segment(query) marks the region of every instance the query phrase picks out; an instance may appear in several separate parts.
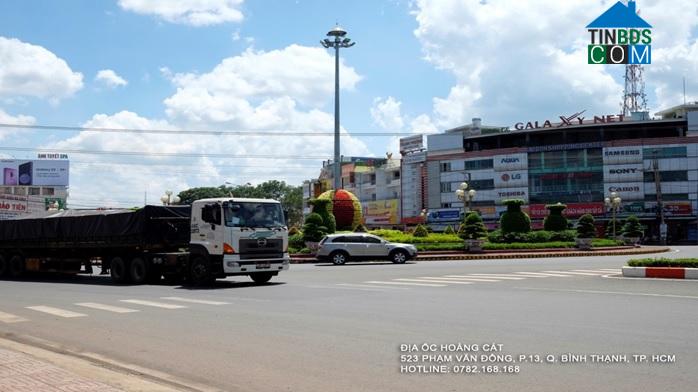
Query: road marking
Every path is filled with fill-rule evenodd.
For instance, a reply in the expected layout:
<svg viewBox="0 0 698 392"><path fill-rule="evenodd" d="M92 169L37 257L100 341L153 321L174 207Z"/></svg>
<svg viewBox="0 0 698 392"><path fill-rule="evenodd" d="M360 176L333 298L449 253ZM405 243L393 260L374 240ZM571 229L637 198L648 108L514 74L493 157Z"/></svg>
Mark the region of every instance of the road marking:
<svg viewBox="0 0 698 392"><path fill-rule="evenodd" d="M499 274L469 274L469 276L475 277L503 279L504 280L523 280L527 278L528 277L523 277L519 275Z"/></svg>
<svg viewBox="0 0 698 392"><path fill-rule="evenodd" d="M581 270L573 270L571 271L580 272L595 273L600 274L615 273L619 273L622 271L619 269L610 269L590 270L583 270L579 269Z"/></svg>
<svg viewBox="0 0 698 392"><path fill-rule="evenodd" d="M375 284L397 285L409 285L416 286L437 287L444 287L447 285L441 284L435 284L419 283L401 282L397 282L391 281L393 282L383 281L367 281L364 283Z"/></svg>
<svg viewBox="0 0 698 392"><path fill-rule="evenodd" d="M420 278L416 279L402 278L398 278L400 279L395 279L393 280L400 281L414 282L435 283L460 284L471 284L474 282L466 282L454 280L442 280L438 278Z"/></svg>
<svg viewBox="0 0 698 392"><path fill-rule="evenodd" d="M376 288L350 287L336 287L340 285L303 285L302 287L317 289L327 289L334 290L338 289L343 290L364 291L375 292L388 292L394 288L371 286Z"/></svg>
<svg viewBox="0 0 698 392"><path fill-rule="evenodd" d="M67 318L84 317L88 316L85 314L79 313L57 308L46 306L31 306L25 308L33 310L40 312L46 313L57 316Z"/></svg>
<svg viewBox="0 0 698 392"><path fill-rule="evenodd" d="M186 308L186 306L170 304L158 302L142 300L130 299L128 300L119 300L122 302L132 303L135 304L147 306L157 307L167 309L175 309Z"/></svg>
<svg viewBox="0 0 698 392"><path fill-rule="evenodd" d="M14 323L28 321L28 319L8 313L0 312L0 322L7 323Z"/></svg>
<svg viewBox="0 0 698 392"><path fill-rule="evenodd" d="M530 272L516 272L514 273L527 276L548 277L570 277L569 275L555 274L550 273Z"/></svg>
<svg viewBox="0 0 698 392"><path fill-rule="evenodd" d="M375 288L385 290L409 290L408 288L400 287L392 287L378 286L359 284L354 284L340 283L342 284L337 284L337 286L344 286L362 288Z"/></svg>
<svg viewBox="0 0 698 392"><path fill-rule="evenodd" d="M524 287L517 287L517 289L530 290L550 291L567 292L585 293L594 294L609 294L620 295L639 296L662 297L672 298L693 299L698 299L698 296L690 296L667 294L642 293L628 292L605 291L587 290L558 289L546 288Z"/></svg>
<svg viewBox="0 0 698 392"><path fill-rule="evenodd" d="M140 310L119 307L108 305L97 303L91 303L76 303L75 305L101 310L103 310L118 313L128 313L137 312Z"/></svg>
<svg viewBox="0 0 698 392"><path fill-rule="evenodd" d="M585 272L565 271L542 271L546 273L561 274L573 275L590 276L598 276L605 273L593 273Z"/></svg>
<svg viewBox="0 0 698 392"><path fill-rule="evenodd" d="M203 300L193 299L178 297L161 297L161 299L176 301L191 303L201 304L216 305L227 305L231 303L227 302L217 301Z"/></svg>
<svg viewBox="0 0 698 392"><path fill-rule="evenodd" d="M483 278L461 275L447 275L444 277L449 278L457 278L461 280L479 282L500 282L500 280L494 278L482 277Z"/></svg>

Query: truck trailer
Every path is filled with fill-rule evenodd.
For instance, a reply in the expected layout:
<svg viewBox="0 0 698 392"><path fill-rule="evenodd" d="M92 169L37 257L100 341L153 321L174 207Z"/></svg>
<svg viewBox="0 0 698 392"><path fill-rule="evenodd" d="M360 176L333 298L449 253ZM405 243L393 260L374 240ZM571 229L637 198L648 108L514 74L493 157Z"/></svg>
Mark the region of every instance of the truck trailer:
<svg viewBox="0 0 698 392"><path fill-rule="evenodd" d="M114 282L137 284L159 281L162 277L172 281L186 280L193 285L211 284L215 279L230 276L248 275L256 284L266 283L281 271L289 269L288 240L288 229L280 202L271 199L217 198L197 200L190 206L147 206L134 210L66 210L39 217L30 217L0 221L0 277L17 279L29 272L92 273L92 265L99 265L103 272L108 271Z"/></svg>

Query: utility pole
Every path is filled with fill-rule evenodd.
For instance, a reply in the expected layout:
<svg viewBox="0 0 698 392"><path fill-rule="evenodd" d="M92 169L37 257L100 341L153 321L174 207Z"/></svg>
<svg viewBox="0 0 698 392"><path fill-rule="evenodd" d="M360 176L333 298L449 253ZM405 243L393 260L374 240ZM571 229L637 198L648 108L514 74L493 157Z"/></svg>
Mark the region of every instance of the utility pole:
<svg viewBox="0 0 698 392"><path fill-rule="evenodd" d="M334 37L334 41L327 38L321 41L322 46L326 48L335 48L335 84L334 127L334 168L333 172L334 190L338 190L342 188L341 177L340 146L340 121L339 86L339 48L348 48L356 44L348 38L344 38L347 32L337 25L327 33L327 37Z"/></svg>
<svg viewBox="0 0 698 392"><path fill-rule="evenodd" d="M660 242L662 245L666 245L667 235L667 226L664 219L664 213L661 190L661 182L659 169L659 165L657 156L658 154L658 150L653 150L653 161L652 165L654 177L656 193L657 203L657 210L659 225Z"/></svg>

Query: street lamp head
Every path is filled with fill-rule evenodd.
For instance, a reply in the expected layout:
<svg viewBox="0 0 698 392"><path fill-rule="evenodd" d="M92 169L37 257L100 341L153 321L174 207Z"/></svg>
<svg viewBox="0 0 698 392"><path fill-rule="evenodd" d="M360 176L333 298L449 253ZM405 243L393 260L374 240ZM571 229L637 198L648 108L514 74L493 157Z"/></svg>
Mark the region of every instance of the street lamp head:
<svg viewBox="0 0 698 392"><path fill-rule="evenodd" d="M180 197L178 196L174 196L172 199L172 203L177 204L181 201Z"/></svg>
<svg viewBox="0 0 698 392"><path fill-rule="evenodd" d="M604 199L604 203L608 206L610 206L611 202L611 199L607 197Z"/></svg>
<svg viewBox="0 0 698 392"><path fill-rule="evenodd" d="M160 199L160 200L163 204L167 204L169 201L169 196L167 195L163 195Z"/></svg>
<svg viewBox="0 0 698 392"><path fill-rule="evenodd" d="M616 205L620 205L622 200L621 199L620 197L615 197L613 200L613 204Z"/></svg>
<svg viewBox="0 0 698 392"><path fill-rule="evenodd" d="M325 40L321 40L320 42L323 47L328 48L333 46L333 42L332 41L328 39L323 39Z"/></svg>
<svg viewBox="0 0 698 392"><path fill-rule="evenodd" d="M467 182L463 182L459 185L459 189L464 191L465 190L469 187L468 186Z"/></svg>
<svg viewBox="0 0 698 392"><path fill-rule="evenodd" d="M466 192L462 189L457 189L455 192L456 196L460 199L462 199L464 197L465 193Z"/></svg>
<svg viewBox="0 0 698 392"><path fill-rule="evenodd" d="M617 197L617 193L615 192L611 192L610 197L611 199L615 199Z"/></svg>
<svg viewBox="0 0 698 392"><path fill-rule="evenodd" d="M474 189L470 189L468 192L468 194L470 198L471 199L475 198L476 194L476 190Z"/></svg>
<svg viewBox="0 0 698 392"><path fill-rule="evenodd" d="M334 28L327 33L327 36L338 37L343 37L348 33L338 25L337 24Z"/></svg>

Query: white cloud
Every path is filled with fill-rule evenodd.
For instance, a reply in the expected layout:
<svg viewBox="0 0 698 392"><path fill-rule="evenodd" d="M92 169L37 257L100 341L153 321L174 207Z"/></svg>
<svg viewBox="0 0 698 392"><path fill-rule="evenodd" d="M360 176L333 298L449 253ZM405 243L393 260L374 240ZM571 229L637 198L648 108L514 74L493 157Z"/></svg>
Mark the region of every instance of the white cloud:
<svg viewBox="0 0 698 392"><path fill-rule="evenodd" d="M31 125L35 124L36 120L34 117L26 115L19 115L15 116L11 115L0 108L0 124L27 125ZM11 135L16 134L21 132L26 133L28 129L4 128L0 128L0 140L5 140Z"/></svg>
<svg viewBox="0 0 698 392"><path fill-rule="evenodd" d="M0 97L19 97L24 96L48 99L55 104L61 99L72 95L83 87L83 77L81 73L72 71L65 61L43 47L26 43L16 39L10 39L0 36Z"/></svg>
<svg viewBox="0 0 698 392"><path fill-rule="evenodd" d="M373 105L370 109L371 116L375 124L384 129L397 131L402 129L404 122L401 113L401 107L402 103L391 96L387 97L389 98L383 99L379 97L374 99Z"/></svg>
<svg viewBox="0 0 698 392"><path fill-rule="evenodd" d="M203 26L214 25L229 22L241 22L244 17L241 8L243 0L127 0L119 0L119 5L122 9L140 14L153 15L171 23L183 24L195 26Z"/></svg>
<svg viewBox="0 0 698 392"><path fill-rule="evenodd" d="M107 87L114 88L120 86L124 86L128 84L128 82L114 71L110 69L99 70L94 80L104 83Z"/></svg>
<svg viewBox="0 0 698 392"><path fill-rule="evenodd" d="M441 129L467 124L472 117L483 117L483 124L508 126L516 121L554 118L559 114L585 109L590 113L601 114L618 112L623 90L621 79L623 66L587 65L586 47L588 38L585 26L612 5L614 1L559 0L541 0L533 2L509 1L485 2L478 0L445 0L439 2L416 0L412 12L418 23L415 35L421 43L425 59L437 68L451 73L457 79L447 96L434 98L431 122ZM681 88L681 74L695 75L698 62L695 31L698 26L698 2L686 0L668 7L657 0L644 0L639 6L642 15L653 25L653 63L646 66L647 93L655 92L656 99L649 102L651 109L679 103L675 100ZM698 80L688 87L698 88Z"/></svg>

